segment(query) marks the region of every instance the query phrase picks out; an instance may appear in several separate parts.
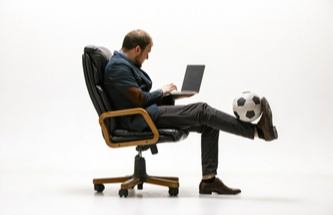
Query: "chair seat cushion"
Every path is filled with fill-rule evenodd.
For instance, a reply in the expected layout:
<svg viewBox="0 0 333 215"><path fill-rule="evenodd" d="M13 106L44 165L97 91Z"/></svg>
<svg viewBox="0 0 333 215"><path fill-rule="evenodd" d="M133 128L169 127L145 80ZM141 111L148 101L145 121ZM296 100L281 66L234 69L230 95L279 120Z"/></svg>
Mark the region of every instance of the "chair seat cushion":
<svg viewBox="0 0 333 215"><path fill-rule="evenodd" d="M139 132L130 131L122 129L115 129L112 133L111 138L112 142L118 142L131 141L143 139L149 139L153 137L153 133L149 131ZM158 142L158 143L167 142L173 142L178 141L187 137L189 132L184 130L172 129L158 129L160 136Z"/></svg>

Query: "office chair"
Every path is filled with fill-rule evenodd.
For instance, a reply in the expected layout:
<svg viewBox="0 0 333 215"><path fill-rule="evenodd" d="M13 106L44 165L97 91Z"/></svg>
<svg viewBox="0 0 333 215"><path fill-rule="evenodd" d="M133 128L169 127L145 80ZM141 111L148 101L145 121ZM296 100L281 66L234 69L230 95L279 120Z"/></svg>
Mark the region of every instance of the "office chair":
<svg viewBox="0 0 333 215"><path fill-rule="evenodd" d="M134 173L129 176L109 178L101 178L93 179L94 188L96 192L101 193L105 190L104 184L115 183L121 183L121 187L119 191L119 197L128 197L128 189L133 189L136 185L139 190L143 189L143 183L148 183L168 187L170 196L177 196L179 191L179 179L176 177L169 177L151 176L146 173L146 164L142 152L150 149L153 155L158 153L156 144L164 142L173 142L178 141L187 137L188 131L173 129L157 129L148 112L142 108L134 108L119 110L112 109L112 103L103 89L103 76L105 67L112 54L106 47L86 46L83 53L82 58L85 81L91 99L99 117L99 121L104 139L107 145L112 148L135 146L138 153L135 157L134 168ZM141 114L151 131L137 132L122 129L117 126L117 117L132 115Z"/></svg>

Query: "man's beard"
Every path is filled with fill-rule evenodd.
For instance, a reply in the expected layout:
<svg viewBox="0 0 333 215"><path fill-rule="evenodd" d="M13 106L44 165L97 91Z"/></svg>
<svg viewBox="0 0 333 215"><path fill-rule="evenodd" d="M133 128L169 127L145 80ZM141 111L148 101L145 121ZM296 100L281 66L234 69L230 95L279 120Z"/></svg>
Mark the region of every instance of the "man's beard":
<svg viewBox="0 0 333 215"><path fill-rule="evenodd" d="M134 64L139 68L143 67L142 66L142 64L139 60L140 55L139 57L138 55L135 59L135 60Z"/></svg>

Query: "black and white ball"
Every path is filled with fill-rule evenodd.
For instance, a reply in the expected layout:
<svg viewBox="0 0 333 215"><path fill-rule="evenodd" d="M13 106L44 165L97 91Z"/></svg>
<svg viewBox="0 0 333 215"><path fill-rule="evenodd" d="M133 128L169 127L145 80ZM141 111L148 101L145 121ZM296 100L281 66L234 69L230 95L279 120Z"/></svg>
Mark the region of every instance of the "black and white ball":
<svg viewBox="0 0 333 215"><path fill-rule="evenodd" d="M236 97L233 102L233 111L235 115L239 120L247 122L251 122L259 118L261 114L262 110L261 109L261 104L260 97L257 95L249 91L244 91L241 95Z"/></svg>

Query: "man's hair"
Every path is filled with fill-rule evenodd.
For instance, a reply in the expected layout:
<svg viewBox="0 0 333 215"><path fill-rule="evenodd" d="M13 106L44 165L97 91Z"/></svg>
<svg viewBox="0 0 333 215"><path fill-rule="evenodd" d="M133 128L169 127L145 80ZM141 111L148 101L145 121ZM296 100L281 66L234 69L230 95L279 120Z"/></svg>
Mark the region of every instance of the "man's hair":
<svg viewBox="0 0 333 215"><path fill-rule="evenodd" d="M122 49L129 50L133 49L134 48L139 45L142 50L144 50L151 42L152 44L152 40L149 34L142 30L138 29L130 32L126 35L123 41L122 48Z"/></svg>

